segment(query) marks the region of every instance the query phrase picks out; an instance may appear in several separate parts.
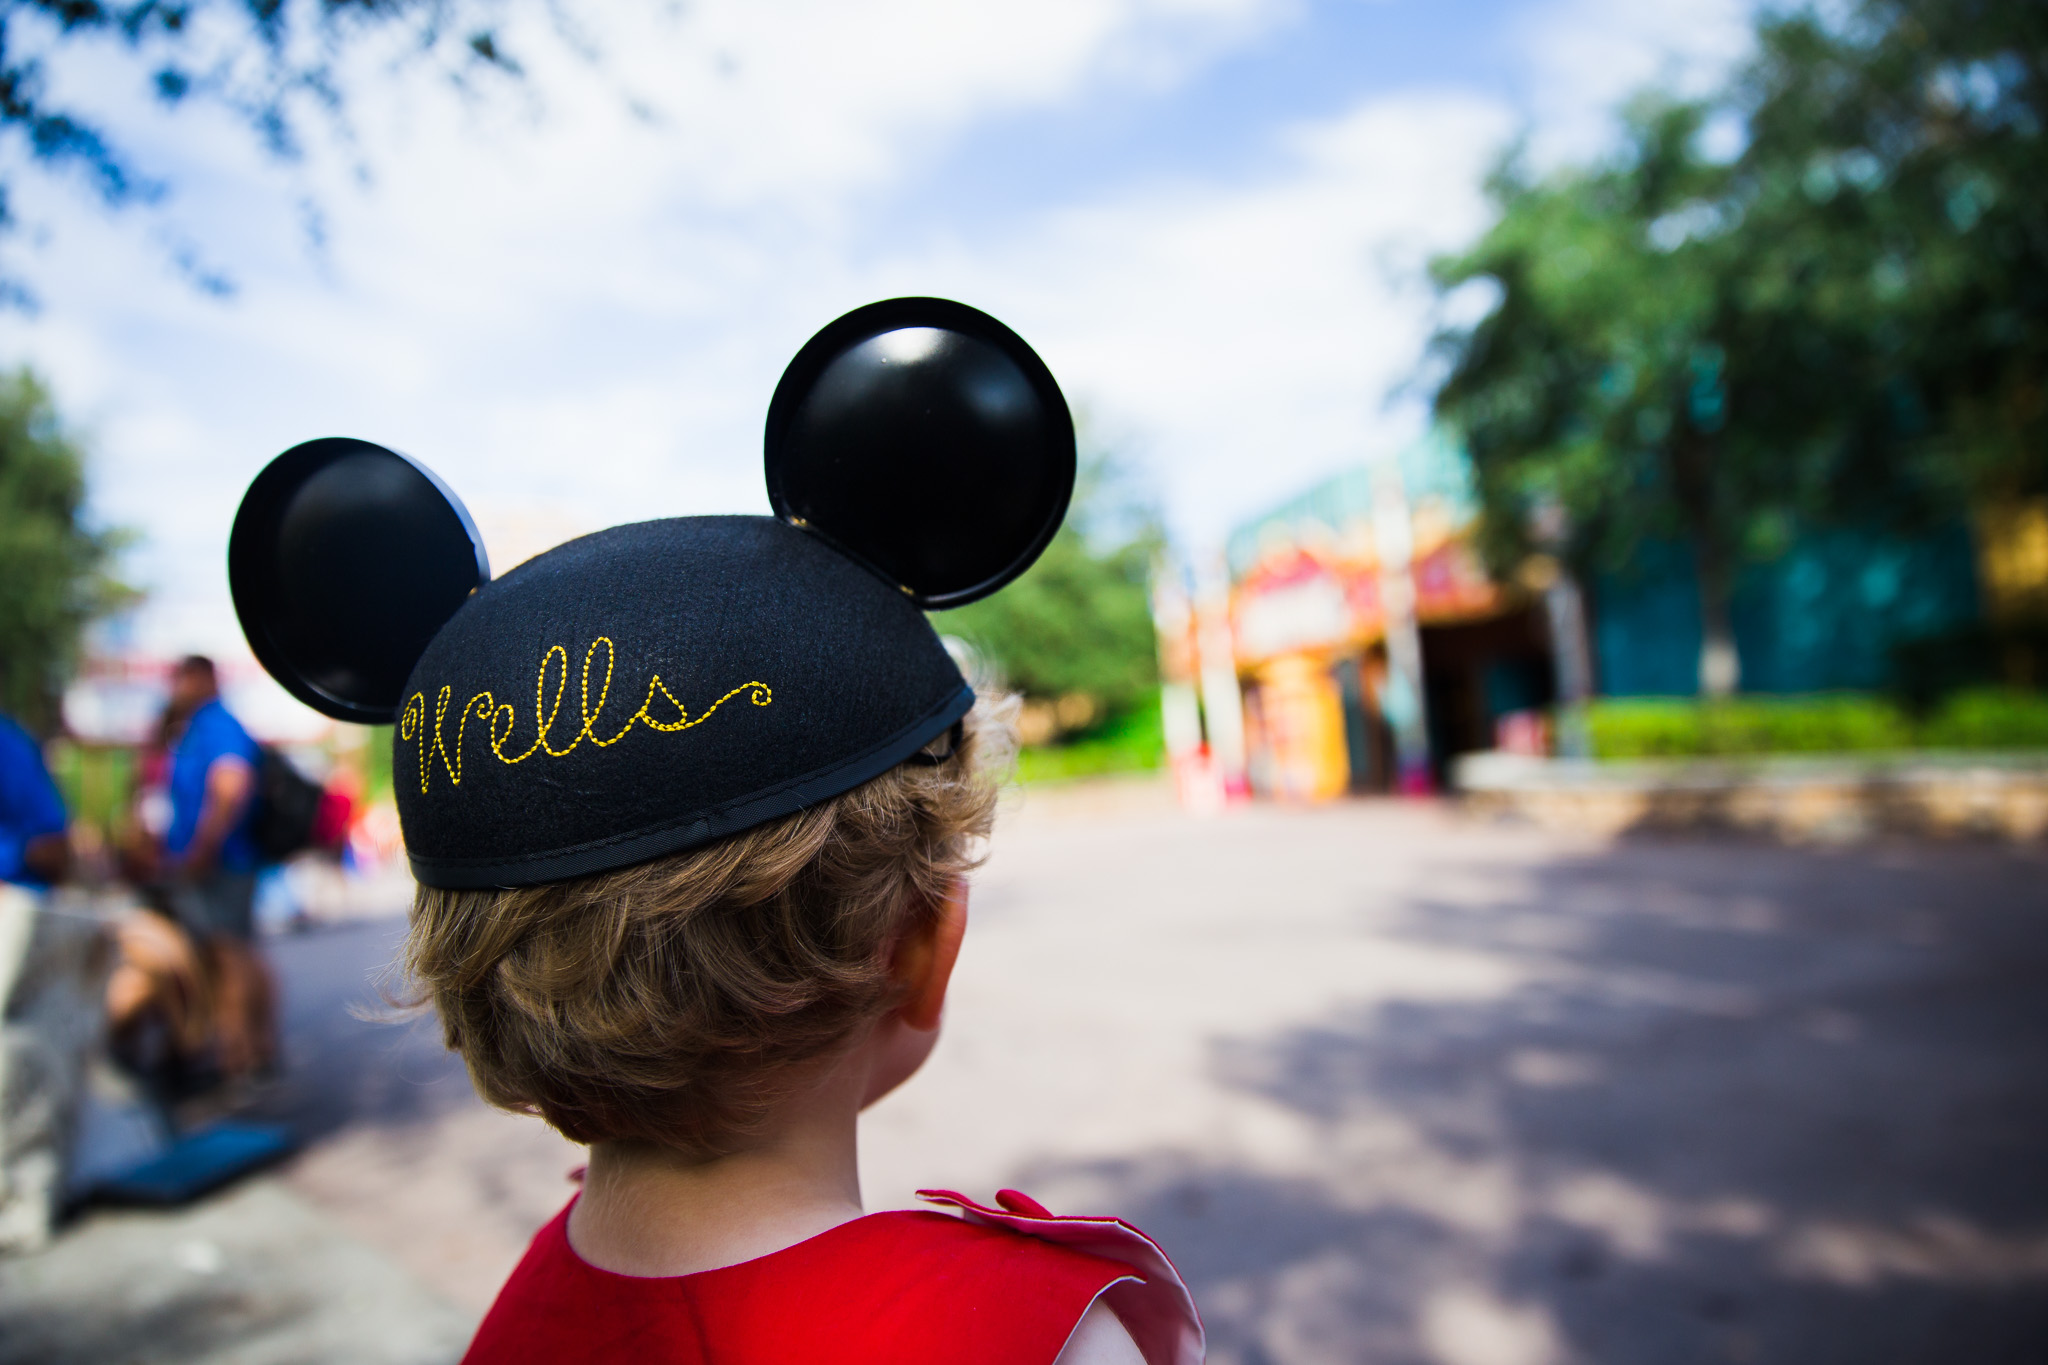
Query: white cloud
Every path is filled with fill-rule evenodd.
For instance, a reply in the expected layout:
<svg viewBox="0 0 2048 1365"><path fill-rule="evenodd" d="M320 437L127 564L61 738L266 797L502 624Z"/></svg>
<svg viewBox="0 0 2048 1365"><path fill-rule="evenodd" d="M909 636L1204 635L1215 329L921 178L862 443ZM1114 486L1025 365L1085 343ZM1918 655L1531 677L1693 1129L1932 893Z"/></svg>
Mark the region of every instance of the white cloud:
<svg viewBox="0 0 2048 1365"><path fill-rule="evenodd" d="M1484 223L1477 178L1510 122L1499 105L1463 94L1375 99L1331 122L1292 130L1262 185L1166 189L1061 214L1006 250L943 270L1015 315L1069 385L1122 428L1143 432L1149 458L1183 530L1208 543L1260 503L1284 497L1309 479L1420 430L1418 411L1383 412L1382 398L1414 366L1428 301L1388 261L1415 263L1466 238Z"/></svg>
<svg viewBox="0 0 2048 1365"><path fill-rule="evenodd" d="M1530 149L1540 165L1587 157L1602 149L1611 138L1613 108L1641 89L1654 85L1681 96L1701 96L1723 79L1750 48L1754 0L1551 0L1526 12L1519 24L1518 42L1530 57L1529 112L1535 134Z"/></svg>
<svg viewBox="0 0 2048 1365"><path fill-rule="evenodd" d="M1139 439L1183 532L1213 542L1233 519L1421 426L1418 405L1383 402L1416 365L1430 310L1414 267L1484 224L1478 175L1525 113L1561 129L1587 127L1610 97L1584 68L1656 74L1662 49L1723 51L1729 4L1691 0L1678 27L1638 20L1619 0L1562 0L1533 44L1526 105L1484 88L1366 94L1333 117L1274 130L1268 160L1248 179L1134 179L1082 203L1046 204L993 231L898 238L890 197L993 112L1066 106L1105 86L1159 88L1197 77L1205 62L1295 12L1280 0L1047 0L1030 7L963 6L928 0L766 5L714 0L669 19L621 9L595 69L528 41L545 107L537 118L515 97L467 107L415 82L387 83L358 119L377 174L368 189L351 189L337 160L314 173L332 217L330 253L311 262L293 247L289 203L234 129L199 117L137 146L174 164L191 194L166 220L233 257L245 292L228 306L197 297L140 244L146 229L42 194L34 205L58 230L34 265L50 306L0 347L50 372L67 409L88 421L102 455L95 496L106 515L148 531L139 568L158 590L142 638L160 649L236 647L222 573L224 537L241 488L267 458L298 440L340 432L386 441L425 459L499 525L590 526L666 514L761 509L759 426L780 368L811 331L848 307L897 292L950 293L997 313L1039 346L1072 396ZM628 110L629 95L659 110L652 122Z"/></svg>

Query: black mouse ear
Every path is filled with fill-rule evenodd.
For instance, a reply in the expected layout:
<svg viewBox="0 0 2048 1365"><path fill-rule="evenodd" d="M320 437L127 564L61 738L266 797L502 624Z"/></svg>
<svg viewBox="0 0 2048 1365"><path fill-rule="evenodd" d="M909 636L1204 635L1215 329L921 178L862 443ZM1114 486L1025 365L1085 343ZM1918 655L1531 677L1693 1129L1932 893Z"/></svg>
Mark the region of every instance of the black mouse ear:
<svg viewBox="0 0 2048 1365"><path fill-rule="evenodd" d="M229 582L237 613L253 653L270 674L300 701L333 718L360 723L392 723L411 670L439 629L491 574L482 541L461 501L429 470L404 455L365 441L329 437L295 446L274 459L253 481L238 510L229 541Z"/></svg>
<svg viewBox="0 0 2048 1365"><path fill-rule="evenodd" d="M1070 412L1048 368L1021 338L995 319L963 304L934 298L903 298L867 305L830 323L803 347L785 371L770 404L766 435L766 471L771 504L782 518L817 532L876 570L926 608L956 607L988 595L1024 572L1051 540L1066 513L1075 478L1075 438Z"/></svg>

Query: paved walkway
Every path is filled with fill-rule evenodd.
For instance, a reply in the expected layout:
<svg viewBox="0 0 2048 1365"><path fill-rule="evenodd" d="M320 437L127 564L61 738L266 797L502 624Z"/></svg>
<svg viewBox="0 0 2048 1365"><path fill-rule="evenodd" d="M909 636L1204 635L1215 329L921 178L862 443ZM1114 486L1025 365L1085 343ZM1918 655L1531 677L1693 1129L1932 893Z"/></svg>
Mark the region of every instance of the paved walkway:
<svg viewBox="0 0 2048 1365"><path fill-rule="evenodd" d="M423 1286L388 1256L344 1232L338 1224L272 1178L250 1180L193 1208L176 1212L96 1211L75 1224L44 1254L0 1264L0 1359L15 1365L306 1365L342 1361L349 1365L452 1365L474 1328L474 1317Z"/></svg>
<svg viewBox="0 0 2048 1365"><path fill-rule="evenodd" d="M1190 820L1145 793L1034 795L1007 820L977 890L945 1039L926 1073L871 1115L862 1158L871 1207L907 1204L920 1184L983 1194L1012 1183L1062 1211L1117 1211L1157 1235L1187 1271L1210 1323L1217 1365L1399 1363L2037 1361L2048 1334L2048 1165L2048 852L1975 847L1800 851L1720 843L1608 843L1464 822L1438 809L1373 804ZM389 921L312 934L278 947L292 994L293 1081L272 1099L314 1138L290 1168L234 1197L288 1200L447 1317L417 1316L414 1354L142 1354L132 1359L452 1359L445 1324L473 1322L536 1225L563 1201L576 1151L536 1122L482 1110L428 1026L365 1024L347 1011L397 932ZM0 1272L0 1359L22 1323L19 1264Z"/></svg>

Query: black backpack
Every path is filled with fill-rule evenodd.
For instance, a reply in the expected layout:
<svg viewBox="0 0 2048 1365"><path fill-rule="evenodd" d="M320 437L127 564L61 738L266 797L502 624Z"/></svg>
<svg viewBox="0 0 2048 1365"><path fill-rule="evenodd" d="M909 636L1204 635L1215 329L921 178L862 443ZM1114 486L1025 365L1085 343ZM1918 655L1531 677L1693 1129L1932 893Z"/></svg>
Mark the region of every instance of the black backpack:
<svg viewBox="0 0 2048 1365"><path fill-rule="evenodd" d="M261 746L256 785L254 835L259 852L266 861L279 862L310 846L324 790L304 776L279 750L267 745Z"/></svg>

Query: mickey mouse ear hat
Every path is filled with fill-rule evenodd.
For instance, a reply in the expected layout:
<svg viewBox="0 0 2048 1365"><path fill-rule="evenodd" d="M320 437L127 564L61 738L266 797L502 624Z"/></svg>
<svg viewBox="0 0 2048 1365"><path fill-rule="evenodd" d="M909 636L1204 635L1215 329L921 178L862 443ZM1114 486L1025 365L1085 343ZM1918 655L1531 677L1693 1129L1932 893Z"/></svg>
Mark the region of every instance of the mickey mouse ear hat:
<svg viewBox="0 0 2048 1365"><path fill-rule="evenodd" d="M407 677L435 634L491 574L482 541L461 501L429 470L407 457L364 441L329 437L295 446L271 462L252 483L238 511L229 545L229 579L237 611L256 658L293 696L329 716L362 723L390 723Z"/></svg>
<svg viewBox="0 0 2048 1365"><path fill-rule="evenodd" d="M920 605L939 610L987 596L1022 573L1048 544L1064 517L1075 479L1074 435L1068 408L1049 370L1017 335L985 313L938 299L898 299L861 308L828 325L797 354L777 387L767 418L766 469L771 502L778 516L817 532L897 585Z"/></svg>
<svg viewBox="0 0 2048 1365"><path fill-rule="evenodd" d="M923 614L992 594L1034 562L1063 520L1076 472L1072 419L1050 372L1022 340L987 314L943 299L899 299L866 306L828 325L795 356L768 410L766 468L774 517L687 517L623 525L563 544L492 581L481 540L457 497L417 461L366 442L331 438L291 448L260 473L245 496L229 542L229 578L238 614L256 657L298 699L339 720L394 724L394 779L410 860L421 883L451 888L529 885L614 868L699 845L838 795L907 760L953 728L974 697Z"/></svg>

